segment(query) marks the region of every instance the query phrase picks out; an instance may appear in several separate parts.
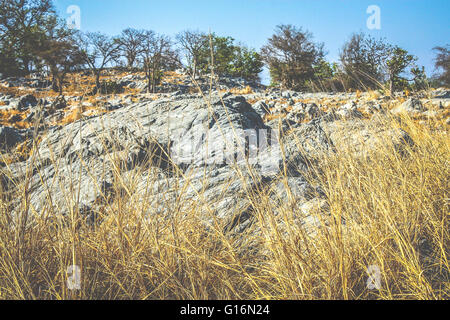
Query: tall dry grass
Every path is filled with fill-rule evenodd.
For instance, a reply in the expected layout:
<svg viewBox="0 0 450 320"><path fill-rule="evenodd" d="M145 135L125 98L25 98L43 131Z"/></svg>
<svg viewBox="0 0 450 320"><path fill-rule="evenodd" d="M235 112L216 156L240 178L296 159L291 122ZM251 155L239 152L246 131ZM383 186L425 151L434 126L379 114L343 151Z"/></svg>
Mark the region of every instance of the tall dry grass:
<svg viewBox="0 0 450 320"><path fill-rule="evenodd" d="M0 299L446 299L450 298L449 247L449 165L450 153L448 131L424 126L410 119L385 119L385 127L400 127L407 131L416 144L400 155L387 140L363 158L339 143L336 153L322 160L319 166L307 177L312 185L321 185L328 205L311 210L308 220L315 223L304 224L302 214L286 184L287 197L278 202L273 200L266 190L248 191L246 196L253 207L253 224L241 233L228 232L224 222L211 216L212 224L203 224L205 203L201 194L189 205L182 204L183 196L174 201L161 200L159 204L167 213L164 218L156 213L155 204L133 201L136 179L124 179L117 165L114 188L120 196L105 201L98 213L98 224L89 224L77 208L75 197L67 195L68 207L74 208L65 217L55 212L33 212L29 198L29 174L24 175L23 181L11 181L13 173L8 166L1 169L3 183L0 198ZM81 271L81 290L70 290L67 284L68 268L71 264L79 266ZM380 271L380 290L368 290L368 266L377 266ZM143 166L137 174L148 173L148 186L156 183L154 169ZM181 195L190 179L184 176L186 182L176 187ZM19 208L14 216L11 211L11 198ZM34 151L30 164L40 159ZM280 182L286 178L281 171ZM244 175L236 171L238 178Z"/></svg>

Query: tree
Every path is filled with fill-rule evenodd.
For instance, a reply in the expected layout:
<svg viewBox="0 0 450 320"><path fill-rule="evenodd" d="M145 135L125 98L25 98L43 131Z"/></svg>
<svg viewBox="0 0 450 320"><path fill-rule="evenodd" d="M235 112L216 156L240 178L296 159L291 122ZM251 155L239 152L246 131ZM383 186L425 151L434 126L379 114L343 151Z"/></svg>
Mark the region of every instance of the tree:
<svg viewBox="0 0 450 320"><path fill-rule="evenodd" d="M125 56L127 63L127 68L133 68L137 58L140 52L141 44L144 35L144 31L131 28L126 28L128 29L123 30L121 35L115 39L116 43L118 44L123 56Z"/></svg>
<svg viewBox="0 0 450 320"><path fill-rule="evenodd" d="M436 47L433 49L436 53L435 63L435 67L437 70L441 70L441 74L438 78L438 80L442 82L445 86L450 87L450 49L449 51L450 46L446 44L446 47Z"/></svg>
<svg viewBox="0 0 450 320"><path fill-rule="evenodd" d="M78 36L77 41L80 47L81 58L95 76L95 81L96 87L95 92L100 92L101 88L100 78L102 72L107 65L119 57L119 46L116 41L110 37L100 33L95 33L89 32L87 33L79 33Z"/></svg>
<svg viewBox="0 0 450 320"><path fill-rule="evenodd" d="M269 67L273 83L281 84L282 87L290 89L299 90L304 89L308 80L311 80L314 76L314 67L324 56L323 43L316 43L312 41L313 37L311 33L291 25L280 25L276 27L276 32L272 37L268 39L268 43L261 49L261 55Z"/></svg>
<svg viewBox="0 0 450 320"><path fill-rule="evenodd" d="M1 57L0 65L8 67L2 70L12 75L21 75L30 73L32 69L32 65L36 62L34 51L36 42L36 39L40 39L46 28L55 18L56 14L51 0L0 0L0 59Z"/></svg>
<svg viewBox="0 0 450 320"><path fill-rule="evenodd" d="M427 78L424 65L420 68L418 67L414 67L411 69L411 73L413 76L413 85L412 85L414 90L421 90L426 89L426 88L428 84Z"/></svg>
<svg viewBox="0 0 450 320"><path fill-rule="evenodd" d="M83 59L78 47L75 42L74 36L74 32L70 30L61 22L55 22L54 29L48 34L40 40L35 49L35 54L42 59L44 63L48 66L52 76L52 86L53 90L59 92L59 96L63 94L64 80L67 74L75 68L83 63Z"/></svg>
<svg viewBox="0 0 450 320"><path fill-rule="evenodd" d="M385 81L385 74L383 68L384 61L388 55L391 48L382 38L378 40L366 35L363 32L358 34L353 34L348 42L345 43L340 54L340 59L345 75L347 76L348 86L355 89L365 90L369 88L371 89L375 88Z"/></svg>
<svg viewBox="0 0 450 320"><path fill-rule="evenodd" d="M140 47L140 57L146 76L148 84L147 89L148 92L155 92L157 86L161 80L164 68L171 68L178 63L178 57L176 52L172 48L172 44L170 40L167 36L159 35L152 31L144 31Z"/></svg>
<svg viewBox="0 0 450 320"><path fill-rule="evenodd" d="M335 75L337 69L337 65L336 64L332 64L327 61L324 59L320 59L314 67L314 77L319 80L322 81L330 79Z"/></svg>
<svg viewBox="0 0 450 320"><path fill-rule="evenodd" d="M211 71L220 76L227 76L240 77L250 81L259 81L259 74L262 70L263 64L261 57L258 52L241 45L235 45L233 37L226 37L218 36L213 33L209 35L196 31L183 31L177 35L177 41L187 57L187 61L188 67L194 76L200 71L205 73Z"/></svg>
<svg viewBox="0 0 450 320"><path fill-rule="evenodd" d="M185 55L187 61L187 65L194 78L196 77L198 69L199 64L199 60L201 59L202 52L205 48L209 47L208 42L208 37L206 34L199 31L194 31L186 30L177 34L176 37L177 42L181 48Z"/></svg>
<svg viewBox="0 0 450 320"><path fill-rule="evenodd" d="M401 76L402 73L418 59L409 53L405 50L397 46L393 46L389 51L386 58L386 64L388 77L389 87L390 92L392 97L395 90L400 89L405 86L405 82L406 84L408 80Z"/></svg>
<svg viewBox="0 0 450 320"><path fill-rule="evenodd" d="M235 50L231 68L231 75L234 77L239 77L244 79L248 81L252 81L259 82L259 75L262 71L264 64L261 57L259 53L252 49L250 49L244 46L235 46Z"/></svg>
<svg viewBox="0 0 450 320"><path fill-rule="evenodd" d="M231 75L232 64L234 57L236 47L234 45L234 39L231 37L222 37L212 33L208 37L204 39L204 45L200 51L199 58L199 69L206 73L206 72L211 71L215 74L220 76Z"/></svg>

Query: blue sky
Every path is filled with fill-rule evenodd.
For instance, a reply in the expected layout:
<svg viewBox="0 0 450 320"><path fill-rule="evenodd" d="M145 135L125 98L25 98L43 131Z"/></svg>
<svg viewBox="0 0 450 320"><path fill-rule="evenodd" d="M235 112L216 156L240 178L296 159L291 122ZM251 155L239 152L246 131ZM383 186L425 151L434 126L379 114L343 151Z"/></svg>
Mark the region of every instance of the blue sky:
<svg viewBox="0 0 450 320"><path fill-rule="evenodd" d="M434 72L432 47L450 43L450 0L55 0L56 7L62 17L68 17L66 10L71 5L78 5L81 10L81 30L86 31L100 31L110 35L118 34L127 27L149 29L172 36L184 29L198 29L206 32L210 30L220 35L228 35L256 49L260 48L273 33L274 27L279 24L293 24L304 28L312 32L316 41L324 42L328 53L327 60L337 61L340 48L353 32L363 31L376 37L384 37L391 43L403 47L419 58L418 64L425 66L428 74ZM367 29L367 20L370 15L366 12L369 5L377 5L381 10L381 30L371 30Z"/></svg>

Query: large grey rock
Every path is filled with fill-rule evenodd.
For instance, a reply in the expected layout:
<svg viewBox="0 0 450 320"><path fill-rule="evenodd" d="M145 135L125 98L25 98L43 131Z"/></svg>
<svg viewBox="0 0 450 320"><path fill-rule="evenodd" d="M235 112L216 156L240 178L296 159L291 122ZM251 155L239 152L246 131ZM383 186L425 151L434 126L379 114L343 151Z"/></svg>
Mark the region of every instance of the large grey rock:
<svg viewBox="0 0 450 320"><path fill-rule="evenodd" d="M302 115L297 119L289 113L285 119L265 124L256 110L243 97L227 94L221 98L217 94L205 99L197 95L178 94L158 95L165 97L154 101L142 101L99 116L92 116L62 127L51 127L43 136L33 160L10 165L16 181L23 181L27 168L34 168L29 184L31 212L37 213L66 214L75 209L93 218L103 206L110 205L120 194L129 208L136 207L144 218L169 217L172 213L188 217L193 210L202 214L202 222L211 224L217 219L226 220L228 230L242 230L250 225L258 204L256 200L260 191L269 193L275 214L289 207L299 211L299 219L312 214L305 209L305 203L319 203L321 208L326 207L323 193L319 186L311 186L304 176L316 171L322 160L338 148L348 145L362 149L372 145L376 137L363 120L342 121L340 116L332 112L324 115L317 105L301 105L294 115ZM381 128L377 135L388 135L402 147L408 135ZM356 133L363 133L365 145L357 145ZM263 147L261 131L270 136L269 143ZM257 153L257 158L253 157L254 146L251 141L256 141ZM315 118L308 123L299 123L306 118Z"/></svg>
<svg viewBox="0 0 450 320"><path fill-rule="evenodd" d="M30 203L35 213L47 212L65 214L76 208L83 208L83 213L93 209L98 205L110 201L121 190L115 190L113 186L130 174L134 174L133 183L138 186L133 196L138 201L158 202L162 192L168 201L162 204L165 210L157 210L165 213L177 198L175 191L181 186L186 185L184 198L204 202L206 214L213 212L219 217L231 217L247 209L249 204L244 191L272 178L264 177L266 173L258 163L248 164L246 160L251 148L245 144L246 139L238 134L246 130L267 130L260 117L242 97L227 96L222 100L216 96L210 102L194 96L181 95L167 99L135 104L104 115L81 120L63 127L51 127L39 145L34 162L29 161L13 165L15 179L20 181L25 175L27 165L35 168L30 184ZM216 155L210 147L237 142L242 142L245 157L239 148L224 148L224 157L208 161ZM151 178L159 184L158 191L153 190L151 198L145 184L149 181L146 173L151 168L157 169L160 176ZM206 169L211 174L206 178L202 177ZM173 176L180 173L185 178ZM227 162L230 158L236 160ZM130 188L124 188L128 193Z"/></svg>

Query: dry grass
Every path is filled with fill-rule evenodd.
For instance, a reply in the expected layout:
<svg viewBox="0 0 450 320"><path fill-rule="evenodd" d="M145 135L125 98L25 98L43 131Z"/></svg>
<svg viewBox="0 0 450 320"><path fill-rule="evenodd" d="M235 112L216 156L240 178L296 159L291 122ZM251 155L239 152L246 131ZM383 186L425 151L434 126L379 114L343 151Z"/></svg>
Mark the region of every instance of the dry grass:
<svg viewBox="0 0 450 320"><path fill-rule="evenodd" d="M27 180L9 183L17 186L12 195L3 187L0 198L0 298L5 299L450 299L449 248L449 173L450 141L446 130L435 130L421 126L408 118L399 123L391 119L384 125L405 128L416 144L401 157L389 142L383 143L364 160L342 146L335 154L323 160L319 169L308 177L311 183L322 185L330 210L318 209L311 214L320 222L317 228L308 228L297 220L299 210L289 193L284 205L279 206L263 191L246 195L254 207L254 224L242 234L226 233L220 220L208 228L203 224L200 209L204 205L199 199L187 207L177 203L161 202L171 219L165 219L155 213L152 204L131 202L135 186L133 180L125 182L118 173L114 190L128 190L125 195L106 201L98 213L102 223L95 226L85 225L83 217L76 208L64 217L55 212L33 212L29 206ZM67 286L68 268L71 264L81 267L81 290L70 291ZM367 267L377 265L381 272L381 290L367 290ZM12 197L19 207L17 216L12 216L9 201ZM1 173L7 179L13 175L6 166Z"/></svg>
<svg viewBox="0 0 450 320"><path fill-rule="evenodd" d="M236 95L250 94L254 93L252 88L249 86L247 86L243 88L232 88L229 90L227 91L229 92ZM225 91L220 91L223 92L227 92Z"/></svg>
<svg viewBox="0 0 450 320"><path fill-rule="evenodd" d="M27 115L27 112L20 112L16 110L12 109L8 109L10 110L0 110L0 125L13 127L21 129L29 128L33 125L30 122L26 121L24 121ZM13 121L10 120L14 118L18 118Z"/></svg>

